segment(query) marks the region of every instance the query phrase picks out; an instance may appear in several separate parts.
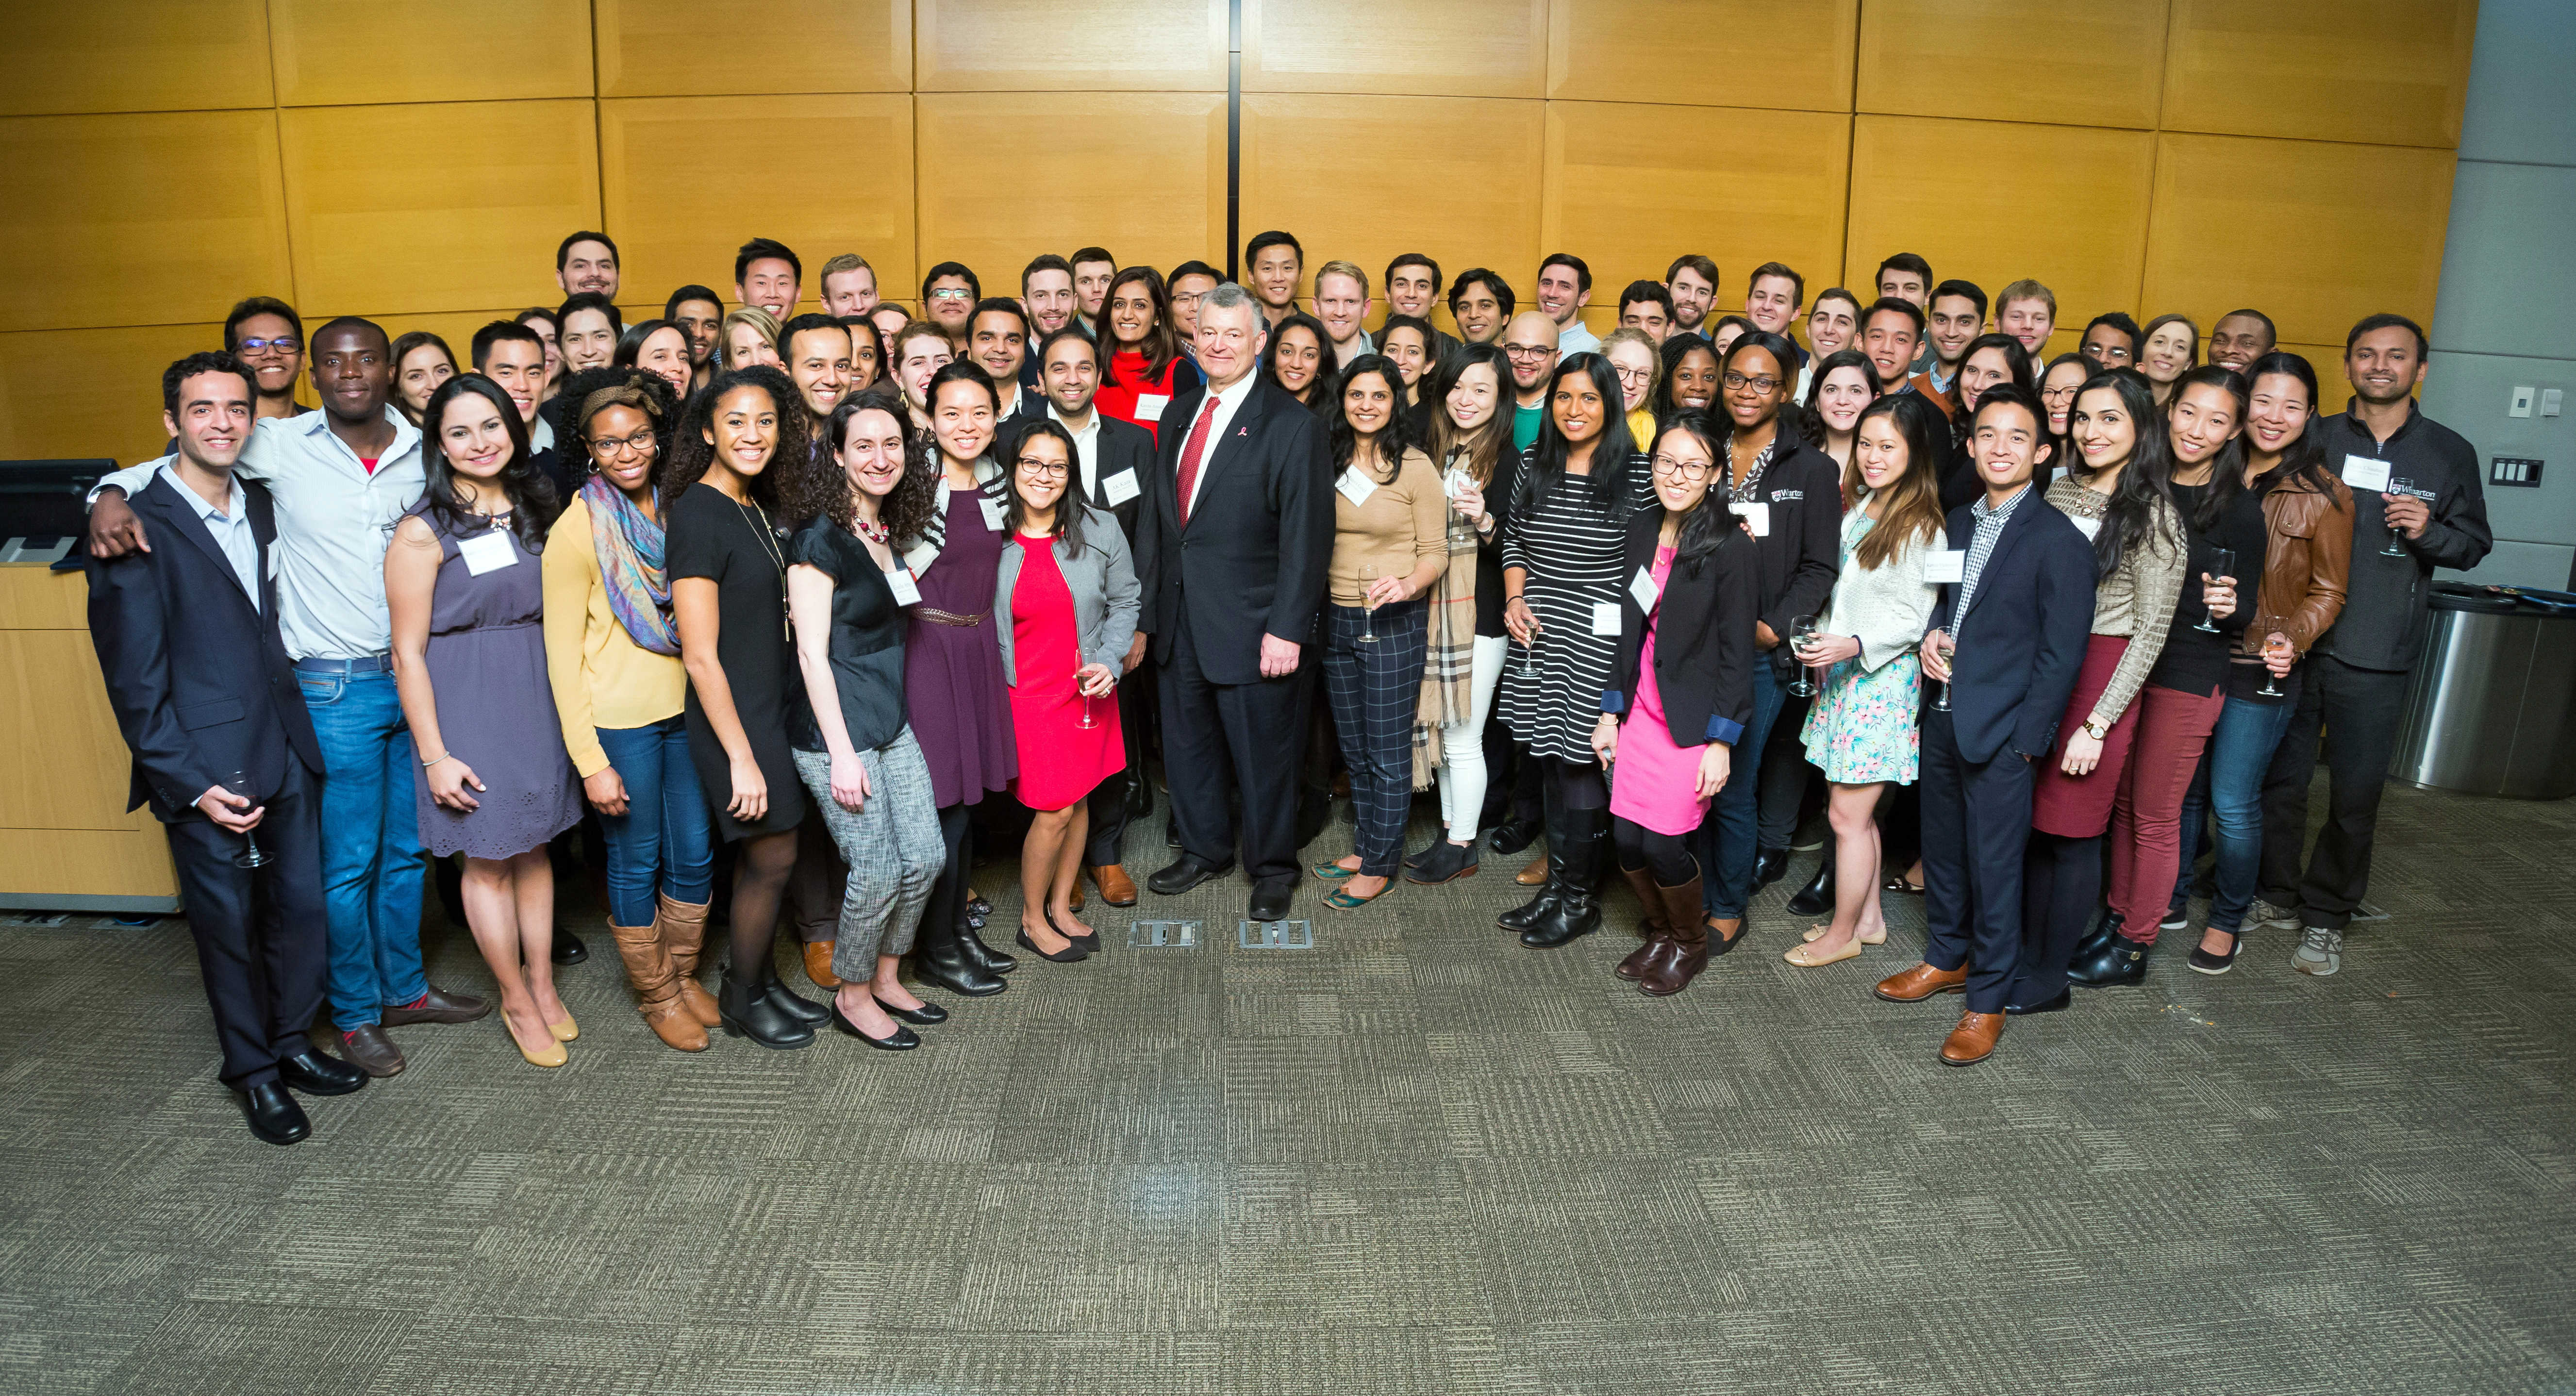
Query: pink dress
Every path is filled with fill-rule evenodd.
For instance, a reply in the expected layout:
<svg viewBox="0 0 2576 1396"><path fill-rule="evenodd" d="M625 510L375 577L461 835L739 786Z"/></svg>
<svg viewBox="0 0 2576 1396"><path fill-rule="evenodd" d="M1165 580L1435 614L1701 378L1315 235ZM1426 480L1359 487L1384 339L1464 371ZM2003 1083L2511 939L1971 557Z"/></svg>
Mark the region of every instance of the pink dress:
<svg viewBox="0 0 2576 1396"><path fill-rule="evenodd" d="M1012 595L1005 599L1013 632L1014 683L1009 692L1019 754L1015 793L1024 806L1037 812L1064 809L1084 799L1105 777L1124 769L1124 745L1116 695L1086 700L1077 693L1073 676L1078 656L1073 599L1056 560L1051 540L1014 535L1010 543L1021 550L1021 565ZM1086 730L1079 725L1086 708L1095 726Z"/></svg>
<svg viewBox="0 0 2576 1396"><path fill-rule="evenodd" d="M1657 614L1648 615L1634 700L1621 726L1611 780L1610 813L1654 833L1676 836L1691 834L1701 826L1711 802L1695 796L1696 777L1705 744L1681 747L1671 739L1655 675ZM1659 545L1650 573L1660 593L1665 584L1677 550Z"/></svg>

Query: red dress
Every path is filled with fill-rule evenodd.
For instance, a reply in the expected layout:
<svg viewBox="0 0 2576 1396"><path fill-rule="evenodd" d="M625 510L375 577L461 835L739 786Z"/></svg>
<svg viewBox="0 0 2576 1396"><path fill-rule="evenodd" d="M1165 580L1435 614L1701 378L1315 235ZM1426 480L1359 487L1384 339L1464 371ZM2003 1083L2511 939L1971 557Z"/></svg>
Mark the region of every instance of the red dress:
<svg viewBox="0 0 2576 1396"><path fill-rule="evenodd" d="M1080 661L1073 601L1054 554L1051 539L1014 536L1012 543L1021 549L1021 565L1009 604L1013 639L1011 706L1020 757L1014 792L1024 806L1037 812L1064 809L1084 799L1103 779L1124 769L1124 744L1115 695L1086 699L1077 693L1073 675ZM1079 725L1087 709L1095 726L1086 730Z"/></svg>
<svg viewBox="0 0 2576 1396"><path fill-rule="evenodd" d="M1114 418L1144 427L1151 434L1157 433L1160 413L1174 395L1195 383L1195 373L1186 359L1176 355L1158 378L1146 375L1147 356L1140 351L1122 351L1111 355L1109 369L1095 395L1094 406Z"/></svg>

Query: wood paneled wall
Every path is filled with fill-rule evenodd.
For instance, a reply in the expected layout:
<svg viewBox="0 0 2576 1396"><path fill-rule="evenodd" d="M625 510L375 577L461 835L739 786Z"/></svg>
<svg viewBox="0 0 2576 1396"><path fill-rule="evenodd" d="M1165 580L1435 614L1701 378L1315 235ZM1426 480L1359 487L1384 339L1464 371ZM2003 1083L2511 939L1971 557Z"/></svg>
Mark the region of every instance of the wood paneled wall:
<svg viewBox="0 0 2576 1396"><path fill-rule="evenodd" d="M313 319L349 312L460 337L490 316L557 299L550 254L568 230L604 226L624 249L623 300L640 313L684 281L729 287L732 248L754 234L783 239L815 266L842 250L868 256L890 298L910 298L922 266L955 257L1005 292L1029 256L1098 242L1128 261L1224 260L1229 0L472 0L356 8L314 0L93 0L12 7L0 20L0 257L15 275L0 308L0 456L146 456L162 441L152 380L248 293L287 296ZM1989 288L2036 275L2075 324L2106 309L2211 317L2239 303L2268 309L2291 344L2336 345L2352 319L2379 308L2432 317L2476 0L1241 0L1241 229L1294 229L1315 263L1342 256L1376 272L1398 251L1500 269L1526 296L1539 255L1571 249L1594 269L1593 323L1611 323L1619 288L1694 250L1719 261L1722 309L1739 305L1750 266L1774 259L1863 292L1879 259L1905 249Z"/></svg>

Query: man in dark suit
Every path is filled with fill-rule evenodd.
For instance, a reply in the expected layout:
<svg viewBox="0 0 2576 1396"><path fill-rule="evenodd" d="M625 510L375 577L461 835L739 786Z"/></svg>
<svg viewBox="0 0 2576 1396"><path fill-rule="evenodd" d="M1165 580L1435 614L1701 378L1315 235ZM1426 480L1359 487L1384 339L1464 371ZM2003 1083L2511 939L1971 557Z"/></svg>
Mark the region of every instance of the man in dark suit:
<svg viewBox="0 0 2576 1396"><path fill-rule="evenodd" d="M1967 1010L1940 1050L1944 1063L1967 1066L1990 1056L2000 1035L2022 948L2022 870L2031 821L2035 761L2047 757L2085 655L2094 602L2095 566L2091 543L2067 517L2046 502L2036 481L2050 454L2045 411L2030 393L2008 383L1986 391L1978 405L1970 444L1983 493L1947 516L1947 550L1935 554L1926 575L1942 588L1921 653L1926 677L1948 684L1945 701L1926 706L1922 726L1922 833L1928 939L1924 962L1876 985L1880 998L1911 1003L1945 992L1965 992ZM1953 649L1964 651L1954 678Z"/></svg>
<svg viewBox="0 0 2576 1396"><path fill-rule="evenodd" d="M324 1001L328 964L318 816L322 754L279 630L275 512L265 487L236 480L232 470L250 436L256 381L229 353L191 354L164 374L165 424L178 445L129 503L162 547L109 561L87 560L89 622L111 704L134 757L131 808L147 803L165 824L222 1051L221 1079L238 1095L253 1133L274 1145L307 1138L311 1125L288 1089L333 1096L362 1088L366 1074L314 1048L308 1033Z"/></svg>
<svg viewBox="0 0 2576 1396"><path fill-rule="evenodd" d="M1298 771L1306 720L1298 662L1315 635L1335 527L1329 453L1321 421L1252 371L1267 331L1251 293L1230 282L1207 294L1197 319L1196 358L1208 381L1167 406L1137 536L1147 629L1160 678L1165 764L1182 846L1181 858L1148 879L1157 895L1176 895L1225 872L1238 841L1228 805L1230 789L1240 792L1242 854L1253 883L1248 915L1258 922L1284 917L1296 882Z"/></svg>
<svg viewBox="0 0 2576 1396"><path fill-rule="evenodd" d="M1069 323L1046 335L1036 355L1046 413L1075 437L1079 497L1114 516L1134 555L1147 480L1153 478L1155 437L1143 427L1096 412L1092 403L1100 382L1100 353L1090 335ZM1141 629L1124 660L1118 698L1125 751L1124 778L1101 781L1089 797L1089 835L1084 857L1085 871L1108 905L1127 908L1137 902L1135 885L1123 866L1123 839L1131 816L1151 807L1145 772L1156 707L1152 672L1140 671L1148 644Z"/></svg>

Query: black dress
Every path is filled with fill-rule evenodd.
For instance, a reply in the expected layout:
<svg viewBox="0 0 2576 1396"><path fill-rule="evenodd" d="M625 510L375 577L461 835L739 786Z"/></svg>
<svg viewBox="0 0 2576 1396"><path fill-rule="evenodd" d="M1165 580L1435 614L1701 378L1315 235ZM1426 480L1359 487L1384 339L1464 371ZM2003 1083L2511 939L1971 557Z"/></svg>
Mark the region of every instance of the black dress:
<svg viewBox="0 0 2576 1396"><path fill-rule="evenodd" d="M729 758L706 717L694 685L688 692L684 712L691 754L718 829L726 842L796 829L805 813L804 786L790 754L789 734L802 686L793 677L783 589L786 542L766 525L760 505L737 502L702 481L692 485L669 505L665 561L670 578L706 578L718 583L719 631L717 653L741 724L768 790L768 809L759 821L745 825L726 811L732 795Z"/></svg>
<svg viewBox="0 0 2576 1396"><path fill-rule="evenodd" d="M848 736L855 750L878 750L902 735L906 720L904 678L906 617L880 567L866 545L830 518L815 518L797 531L788 554L789 563L811 566L834 578L828 656ZM808 704L792 712L791 742L798 751L821 752L828 749Z"/></svg>

